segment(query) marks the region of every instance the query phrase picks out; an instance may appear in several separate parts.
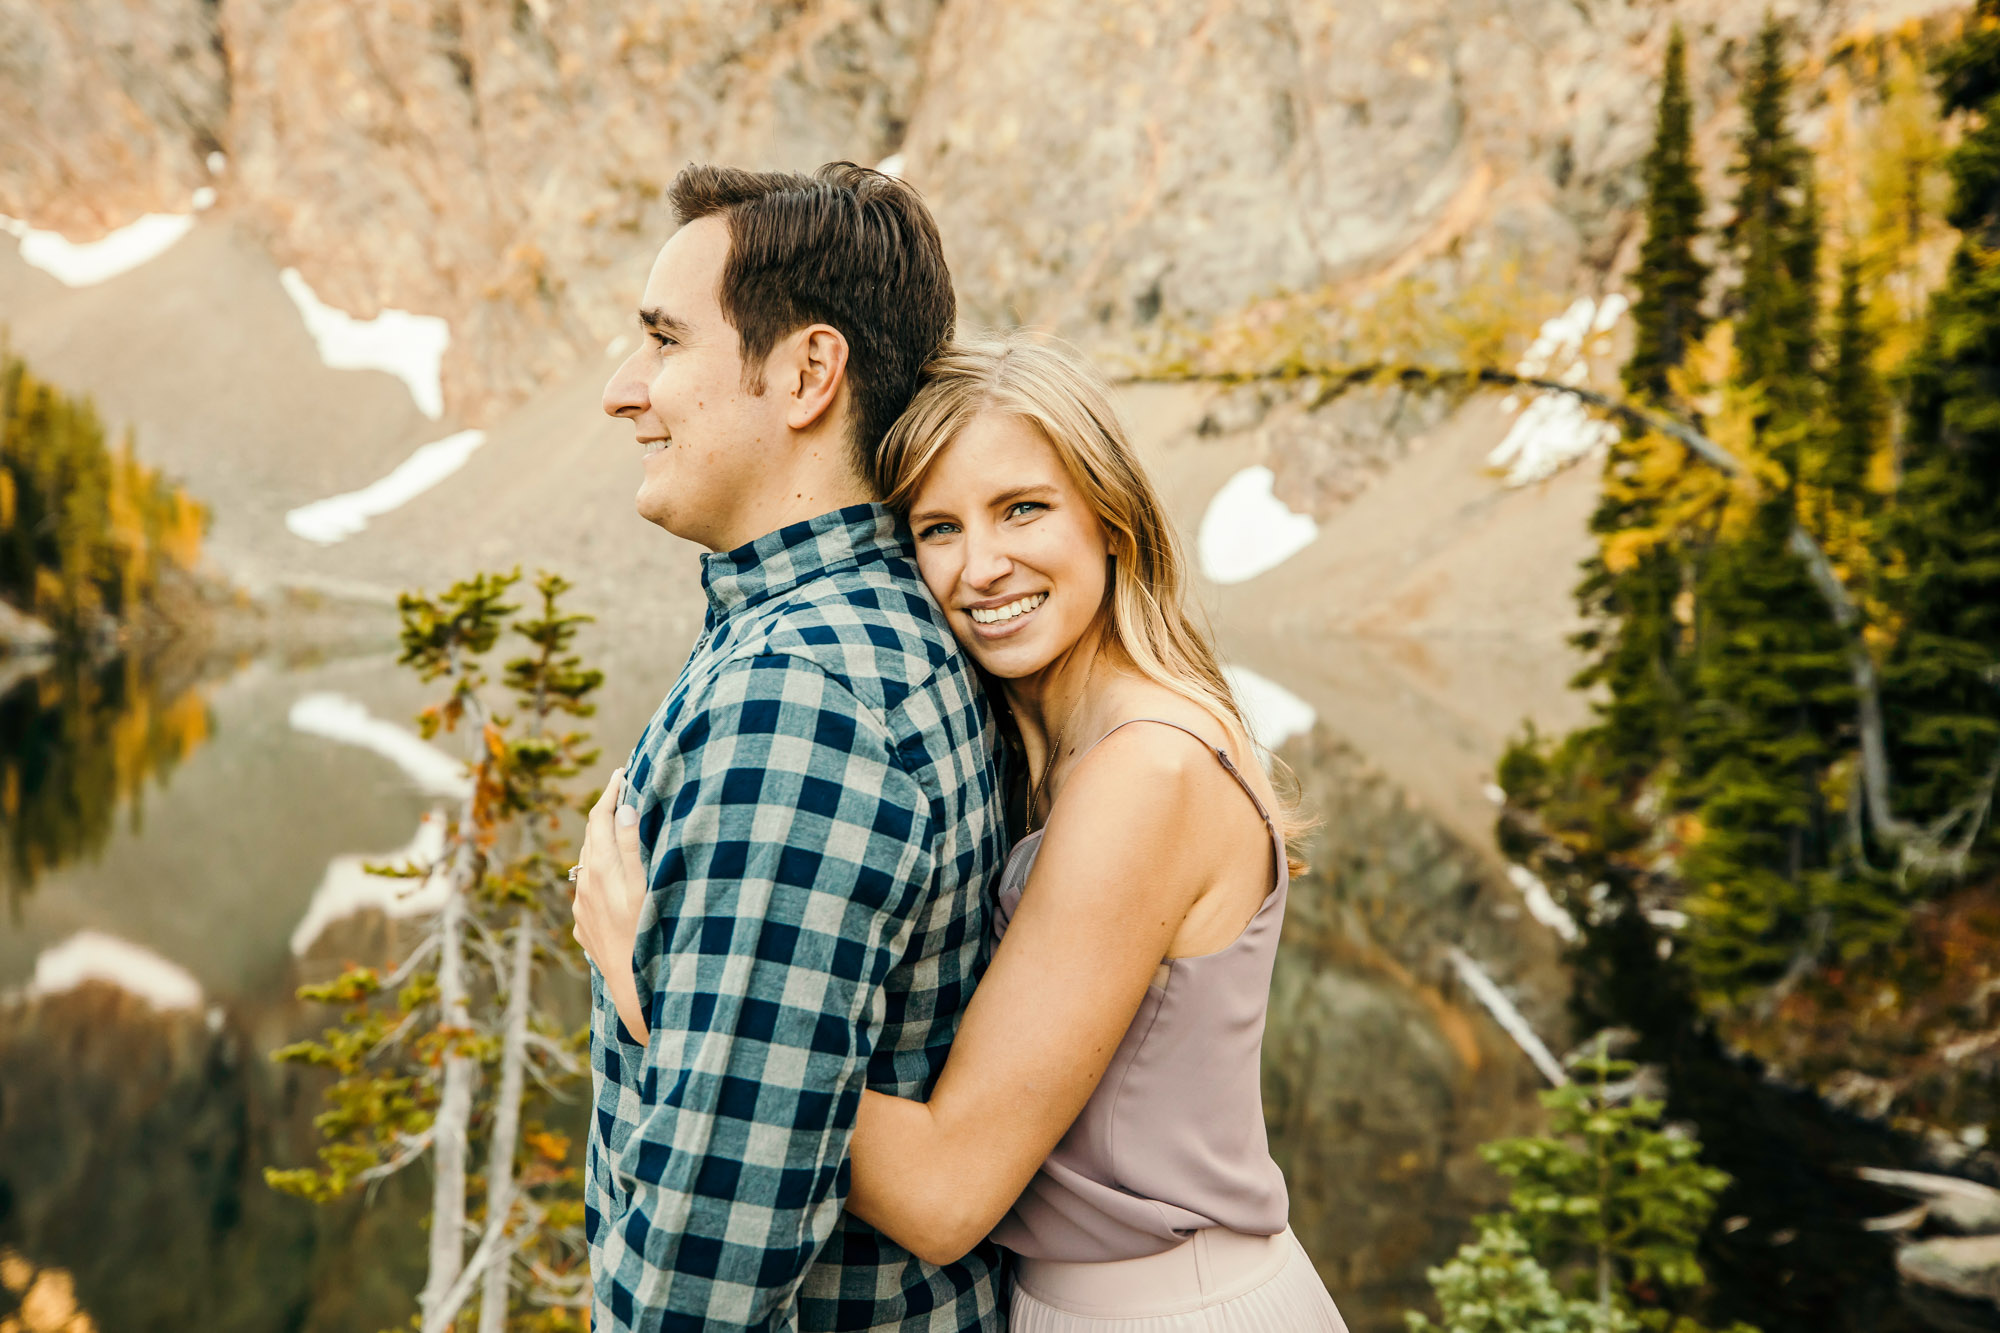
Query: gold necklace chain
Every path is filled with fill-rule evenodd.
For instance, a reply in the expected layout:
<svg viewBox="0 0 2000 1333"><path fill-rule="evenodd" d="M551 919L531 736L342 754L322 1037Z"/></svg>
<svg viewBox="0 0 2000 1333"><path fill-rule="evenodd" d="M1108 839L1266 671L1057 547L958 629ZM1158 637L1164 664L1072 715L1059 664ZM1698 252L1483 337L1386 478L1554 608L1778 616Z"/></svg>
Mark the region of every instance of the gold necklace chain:
<svg viewBox="0 0 2000 1333"><path fill-rule="evenodd" d="M1041 792L1045 789L1056 762L1060 755L1064 732L1085 699L1101 652L1101 647L1098 654L1094 652L1076 702L1061 726L1054 731L1050 751L1044 763L1039 779L1031 783L1025 821L1032 831Z"/></svg>

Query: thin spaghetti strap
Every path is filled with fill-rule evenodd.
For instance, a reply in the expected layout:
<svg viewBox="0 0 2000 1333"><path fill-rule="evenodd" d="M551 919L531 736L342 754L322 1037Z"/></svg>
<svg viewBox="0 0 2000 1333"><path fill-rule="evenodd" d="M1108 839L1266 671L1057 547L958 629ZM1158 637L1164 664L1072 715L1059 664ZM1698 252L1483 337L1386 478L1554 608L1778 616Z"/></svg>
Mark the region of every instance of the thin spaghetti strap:
<svg viewBox="0 0 2000 1333"><path fill-rule="evenodd" d="M1267 809L1255 791L1235 765L1226 750L1210 745L1204 736L1181 724L1163 718L1139 717L1125 720L1110 728L1078 757L1078 761L1120 729L1138 722L1152 722L1179 730L1197 740L1216 757L1222 766L1238 784L1249 798L1264 823L1275 832L1275 826Z"/></svg>

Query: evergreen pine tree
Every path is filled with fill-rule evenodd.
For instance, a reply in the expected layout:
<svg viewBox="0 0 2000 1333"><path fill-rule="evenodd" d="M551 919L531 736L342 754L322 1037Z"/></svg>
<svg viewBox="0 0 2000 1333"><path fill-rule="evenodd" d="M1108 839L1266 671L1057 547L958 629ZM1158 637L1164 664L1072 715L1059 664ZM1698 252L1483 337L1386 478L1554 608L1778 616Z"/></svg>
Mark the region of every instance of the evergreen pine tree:
<svg viewBox="0 0 2000 1333"><path fill-rule="evenodd" d="M1954 189L1948 221L1963 233L1944 285L1932 300L1923 341L1907 370L1908 431L1892 539L1896 569L1889 593L1903 623L1885 668L1885 699L1899 808L1913 818L1930 822L1958 813L1950 838L1989 855L1999 843L1988 806L2000 753L2000 501L2000 242L2000 0L1981 0L1962 38L1942 53L1936 65L1943 110L1969 115L1965 135L1946 162Z"/></svg>
<svg viewBox="0 0 2000 1333"><path fill-rule="evenodd" d="M1767 15L1743 94L1745 123L1732 173L1739 183L1725 235L1741 260L1741 279L1726 305L1734 317L1738 383L1761 387L1774 428L1795 427L1810 411L1814 393L1813 369L1819 218L1809 156L1790 134L1787 105L1791 82L1784 58L1784 34L1776 19ZM1795 466L1796 441L1779 437L1775 453L1791 472Z"/></svg>
<svg viewBox="0 0 2000 1333"><path fill-rule="evenodd" d="M1647 553L1629 568L1613 569L1599 552L1586 561L1576 597L1591 626L1578 636L1577 645L1594 659L1575 682L1582 688L1604 687L1605 701L1599 710L1599 752L1614 778L1625 784L1652 771L1670 748L1682 697L1682 629L1675 612L1685 579L1679 554L1663 546ZM1709 267L1694 254L1705 203L1694 158L1684 35L1677 24L1671 33L1664 66L1655 141L1645 163L1647 235L1632 282L1639 295L1634 305L1635 342L1622 376L1630 394L1663 403L1672 398L1668 373L1682 364L1707 327L1701 304ZM1601 542L1619 532L1657 523L1657 505L1630 481L1639 464L1640 443L1629 432L1612 444L1605 462L1605 486L1590 526Z"/></svg>
<svg viewBox="0 0 2000 1333"><path fill-rule="evenodd" d="M1699 837L1687 855L1690 962L1698 983L1713 998L1731 1002L1782 979L1804 950L1815 950L1832 924L1815 916L1824 910L1825 869L1833 863L1844 826L1830 809L1822 781L1851 710L1851 689L1844 665L1841 634L1826 617L1804 567L1786 547L1794 517L1786 496L1756 500L1744 531L1717 545L1700 587L1701 646L1687 731L1684 797L1698 801Z"/></svg>
<svg viewBox="0 0 2000 1333"><path fill-rule="evenodd" d="M1830 807L1823 779L1847 744L1852 689L1842 653L1845 640L1787 542L1801 512L1801 465L1811 459L1821 395L1815 372L1819 209L1808 160L1786 123L1789 86L1782 29L1767 16L1744 91L1745 125L1733 171L1739 182L1728 236L1741 261L1741 280L1726 304L1735 314L1734 391L1756 401L1751 444L1756 489L1736 499L1737 512L1703 566L1696 590L1697 646L1678 799L1695 805L1700 832L1685 861L1692 917L1690 963L1710 997L1727 1001L1779 981L1818 952L1829 924L1819 893L1844 828Z"/></svg>
<svg viewBox="0 0 2000 1333"><path fill-rule="evenodd" d="M1655 139L1644 165L1647 234L1632 281L1639 294L1633 306L1634 348L1622 374L1627 392L1665 403L1671 396L1667 372L1684 363L1689 347L1701 339L1708 323L1700 308L1710 268L1694 254L1705 204L1693 153L1690 98L1687 86L1685 39L1678 24L1671 31L1664 67Z"/></svg>
<svg viewBox="0 0 2000 1333"><path fill-rule="evenodd" d="M1821 493L1823 510L1817 529L1824 539L1830 526L1826 510L1856 519L1865 517L1873 505L1868 482L1874 458L1881 444L1887 420L1887 402L1874 364L1880 339L1871 322L1858 259L1851 255L1842 260L1827 387L1827 425L1810 479Z"/></svg>

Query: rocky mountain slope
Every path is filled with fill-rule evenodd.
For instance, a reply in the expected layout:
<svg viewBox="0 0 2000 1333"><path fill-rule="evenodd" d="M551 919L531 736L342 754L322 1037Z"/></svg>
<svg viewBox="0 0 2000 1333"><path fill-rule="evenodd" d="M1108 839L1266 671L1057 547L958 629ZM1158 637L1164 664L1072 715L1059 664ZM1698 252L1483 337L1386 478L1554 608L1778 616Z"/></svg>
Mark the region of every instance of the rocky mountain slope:
<svg viewBox="0 0 2000 1333"><path fill-rule="evenodd" d="M605 621L595 647L638 698L677 663L699 615L689 550L630 514L635 451L595 402L650 256L670 225L661 188L692 157L804 168L836 156L892 165L925 191L945 230L967 325L1023 321L1075 339L1117 370L1193 355L1269 355L1302 328L1335 326L1366 346L1369 326L1409 312L1530 328L1578 296L1615 289L1635 238L1633 205L1668 25L1687 27L1711 200L1722 200L1734 83L1760 9L1716 0L1411 0L1407 3L818 0L620 6L604 0L343 4L328 0L0 0L0 214L84 242L149 211L213 205L162 257L100 285L68 288L0 247L0 324L49 378L86 393L218 513L210 548L223 572L256 592L290 584L374 597L511 562L562 568ZM1312 412L1278 395L1135 389L1126 399L1191 532L1216 488L1247 465L1269 464L1281 499L1321 521L1318 539L1288 563L1209 597L1230 652L1281 681L1480 843L1490 815L1480 788L1503 738L1527 714L1556 729L1577 715L1564 639L1593 484L1588 466L1518 490L1490 476L1485 457L1512 420L1498 404L1362 394ZM449 322L438 420L387 374L328 368L279 277L291 265L325 303L360 319L402 309ZM296 507L370 486L426 442L477 425L488 437L460 471L336 546L316 547L285 528ZM1804 125L1815 132L1817 87L1859 37L1958 8L1947 0L1787 0L1805 62Z"/></svg>
<svg viewBox="0 0 2000 1333"><path fill-rule="evenodd" d="M804 168L840 156L871 164L893 157L936 206L972 322L1038 324L1119 355L1202 328L1274 293L1326 289L1347 302L1414 272L1434 278L1441 298L1500 261L1525 260L1557 292L1596 285L1629 240L1657 70L1670 21L1690 29L1698 105L1719 134L1739 61L1762 7L1721 0L1423 0L1355 5L1322 0L1009 0L808 0L782 5L724 0L629 6L602 0L348 4L335 0L0 0L0 212L86 240L147 211L182 212L205 185L279 263L296 264L324 299L362 318L389 306L445 316L455 331L444 374L449 402L468 421L483 422L585 361L628 324L631 295L668 224L661 188L689 158ZM1953 6L1943 0L1786 0L1809 51Z"/></svg>

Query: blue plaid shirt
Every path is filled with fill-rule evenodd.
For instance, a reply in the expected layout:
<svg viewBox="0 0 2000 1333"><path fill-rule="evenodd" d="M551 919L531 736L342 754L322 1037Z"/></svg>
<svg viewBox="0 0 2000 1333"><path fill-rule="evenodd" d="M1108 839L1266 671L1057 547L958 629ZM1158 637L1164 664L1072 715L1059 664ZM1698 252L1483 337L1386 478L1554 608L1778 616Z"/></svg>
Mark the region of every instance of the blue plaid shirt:
<svg viewBox="0 0 2000 1333"><path fill-rule="evenodd" d="M651 1034L644 1048L630 1039L599 979L594 981L592 1060L595 1098L584 1193L597 1330L896 1330L931 1333L1001 1329L999 1250L987 1243L954 1265L932 1266L842 1211L850 1180L848 1149L862 1089L924 1097L941 1070L983 960L990 887L1006 851L992 714L914 565L905 532L887 510L870 504L835 511L702 561L709 609L703 634L627 764L650 885L633 957Z"/></svg>

